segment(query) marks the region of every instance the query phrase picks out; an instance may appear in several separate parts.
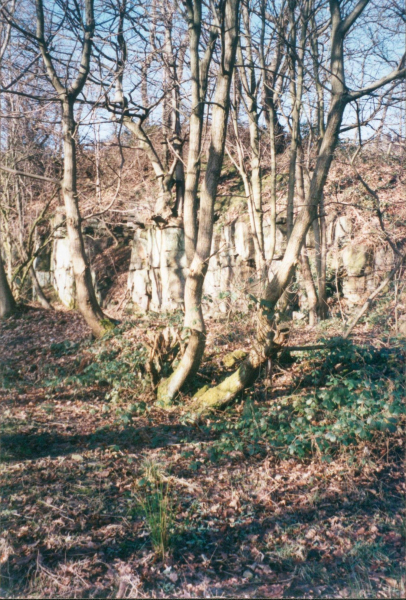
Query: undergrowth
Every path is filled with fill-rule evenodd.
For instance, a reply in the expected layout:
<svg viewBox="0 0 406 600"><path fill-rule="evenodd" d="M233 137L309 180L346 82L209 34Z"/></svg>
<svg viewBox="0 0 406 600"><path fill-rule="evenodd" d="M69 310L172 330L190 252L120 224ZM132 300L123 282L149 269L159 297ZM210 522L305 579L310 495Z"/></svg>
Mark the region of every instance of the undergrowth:
<svg viewBox="0 0 406 600"><path fill-rule="evenodd" d="M123 399L131 399L135 393L144 391L149 384L145 371L146 349L142 342L125 337L125 332L135 326L130 322L126 322L121 327L116 327L101 339L96 341L79 344L74 344L68 341L52 344L51 350L55 356L69 356L78 353L75 363L68 373L63 367L56 372L54 368L47 373L46 385L56 391L63 389L70 386L79 388L97 386L104 389L104 399L108 401L117 401Z"/></svg>
<svg viewBox="0 0 406 600"><path fill-rule="evenodd" d="M379 350L369 347L360 347L350 342L338 344L335 348L316 352L308 365L309 372L296 392L269 403L253 402L250 396L245 395L242 413L237 417L234 409L229 409L225 415L214 417L207 426L208 431L216 432L218 439L213 443L210 452L214 460L230 451L241 451L251 455L264 453L271 450L282 457L292 455L302 458L316 454L326 460L339 451L345 449L351 451L358 445L370 440L379 435L402 433L402 417L405 413L405 369L404 365L405 347L398 341L396 346Z"/></svg>

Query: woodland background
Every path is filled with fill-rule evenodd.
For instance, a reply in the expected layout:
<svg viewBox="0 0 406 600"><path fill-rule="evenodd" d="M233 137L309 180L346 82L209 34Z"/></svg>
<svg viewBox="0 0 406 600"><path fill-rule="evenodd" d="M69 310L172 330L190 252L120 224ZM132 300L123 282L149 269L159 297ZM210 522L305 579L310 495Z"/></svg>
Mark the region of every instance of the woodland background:
<svg viewBox="0 0 406 600"><path fill-rule="evenodd" d="M404 422L406 327L405 247L406 237L405 174L406 147L405 6L396 0L222 0L218 2L154 0L150 6L127 0L20 0L0 1L0 365L2 502L0 527L1 597L361 597L404 598Z"/></svg>

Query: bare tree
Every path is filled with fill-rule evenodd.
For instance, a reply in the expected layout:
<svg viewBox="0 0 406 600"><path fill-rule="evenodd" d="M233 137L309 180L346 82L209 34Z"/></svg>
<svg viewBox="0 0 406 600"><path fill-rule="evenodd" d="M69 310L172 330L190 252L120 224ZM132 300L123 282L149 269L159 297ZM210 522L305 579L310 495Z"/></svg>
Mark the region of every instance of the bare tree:
<svg viewBox="0 0 406 600"><path fill-rule="evenodd" d="M204 112L208 81L209 70L219 30L218 24L214 24L210 29L206 49L201 59L199 55L199 47L202 30L202 0L185 0L187 20L188 24L191 80L191 98L192 104L189 122L189 145L185 189L184 223L185 239L185 248L188 267L191 263L196 250L197 232L197 222L198 200L197 195L200 172L200 165Z"/></svg>
<svg viewBox="0 0 406 600"><path fill-rule="evenodd" d="M406 76L405 54L396 68L385 76L356 91L349 90L346 84L345 71L344 41L349 32L368 5L370 0L359 0L347 16L343 16L341 0L330 0L331 33L330 68L331 99L325 132L320 147L311 181L310 188L305 204L299 213L294 224L284 256L278 271L269 283L259 312L257 341L247 358L242 363L237 371L217 386L209 390L199 398L194 411L197 416L212 408L223 406L234 399L249 382L256 369L279 351L285 340L284 328L280 326L275 318L276 304L289 283L293 274L303 246L308 229L316 217L340 132L345 107L351 102L369 94L395 80L402 80Z"/></svg>
<svg viewBox="0 0 406 600"><path fill-rule="evenodd" d="M230 101L230 89L235 61L239 20L239 0L227 0L222 4L219 16L221 36L221 57L211 118L211 135L206 172L201 192L198 232L195 253L189 268L185 292L185 326L190 332L189 342L178 366L172 375L158 386L158 401L165 406L170 403L182 387L198 370L205 346L206 333L202 309L202 300L203 286L210 256L214 219L214 206L223 160Z"/></svg>
<svg viewBox="0 0 406 600"><path fill-rule="evenodd" d="M0 240L0 318L4 318L9 316L15 309L16 305L9 285L4 267L3 261L1 253L1 237Z"/></svg>
<svg viewBox="0 0 406 600"><path fill-rule="evenodd" d="M67 84L70 68L63 78L58 73L52 53L52 48L46 39L43 0L36 0L37 29L35 38L41 53L49 80L56 92L61 105L64 155L64 171L62 183L62 190L66 212L66 222L76 289L76 296L78 307L95 336L99 337L103 335L110 322L99 306L94 290L89 262L86 255L81 225L81 216L79 207L77 186L76 127L74 112L75 103L85 84L89 73L91 56L92 42L95 26L93 0L85 0L84 7L85 16L83 21L77 4L73 20L78 19L82 26L83 30L82 48L79 67L76 77L71 84ZM66 14L67 19L71 15Z"/></svg>
<svg viewBox="0 0 406 600"><path fill-rule="evenodd" d="M2 255L1 228L0 229L0 318L4 318L10 315L15 309L16 304L8 281L4 267ZM10 39L11 28L11 24L2 20L0 26L0 67ZM13 15L15 7L15 2L13 0L10 9L10 14Z"/></svg>

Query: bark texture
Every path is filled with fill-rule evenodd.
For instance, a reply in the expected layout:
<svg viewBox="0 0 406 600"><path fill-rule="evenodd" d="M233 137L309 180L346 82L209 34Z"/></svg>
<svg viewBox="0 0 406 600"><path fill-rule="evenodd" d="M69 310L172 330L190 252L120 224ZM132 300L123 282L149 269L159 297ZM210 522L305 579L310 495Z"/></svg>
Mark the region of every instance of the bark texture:
<svg viewBox="0 0 406 600"><path fill-rule="evenodd" d="M0 318L6 318L12 314L16 308L16 304L9 285L4 267L0 249Z"/></svg>
<svg viewBox="0 0 406 600"><path fill-rule="evenodd" d="M68 99L63 104L63 130L64 152L64 175L62 185L62 190L66 213L66 222L72 265L75 281L77 306L95 336L100 337L105 333L109 323L99 305L95 294L90 267L85 250L81 224L81 217L78 204L76 164L76 150L74 137L75 125L73 114L73 101Z"/></svg>
<svg viewBox="0 0 406 600"><path fill-rule="evenodd" d="M308 301L309 315L309 325L313 327L317 324L317 312L318 300L316 291L311 270L308 256L305 247L302 251L300 258L301 269L304 282L305 289Z"/></svg>
<svg viewBox="0 0 406 600"><path fill-rule="evenodd" d="M212 28L206 50L203 59L199 59L199 46L201 34L202 5L200 0L189 0L186 4L187 8L189 36L191 80L192 104L192 110L189 122L189 145L185 186L184 214L185 247L187 263L189 267L195 254L198 229L197 223L198 200L197 195L200 172L200 160L204 113L204 105L207 89L207 84L209 68L218 35L217 28Z"/></svg>

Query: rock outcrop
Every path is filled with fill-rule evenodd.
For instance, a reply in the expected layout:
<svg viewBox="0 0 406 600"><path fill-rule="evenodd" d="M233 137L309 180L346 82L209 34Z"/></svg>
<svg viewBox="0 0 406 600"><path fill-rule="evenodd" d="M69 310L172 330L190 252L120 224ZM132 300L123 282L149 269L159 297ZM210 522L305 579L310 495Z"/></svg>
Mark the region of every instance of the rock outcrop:
<svg viewBox="0 0 406 600"><path fill-rule="evenodd" d="M125 267L128 271L128 298L135 311L172 311L183 307L187 271L183 228L175 226L163 228L152 225L136 225L135 233L130 227L120 233L120 244L126 246L131 257ZM253 240L248 219L244 216L230 223L216 224L204 290L205 309L226 312L232 307L241 310L247 310L253 296L260 297L262 284L258 278ZM332 216L327 225L327 256L328 278L334 283L339 282L340 292L349 305L358 305L365 297L390 270L393 264L392 252L383 247L374 248L366 243L357 243L352 223L346 216ZM52 285L62 303L69 307L73 306L75 301L75 287L66 232L61 226L56 233L51 251L38 257L34 264L40 284L45 287ZM95 224L87 224L84 234L86 249L91 266L97 295L100 303L105 307L108 297L108 290L117 272L113 259L104 263L100 258L104 255L114 254L112 246L117 247L117 240ZM286 246L286 229L282 218L277 225L276 248L268 276L277 270ZM270 224L264 220L265 259L270 260ZM310 230L307 239L307 247L311 263L315 263L315 249L314 236ZM300 294L300 309L306 309L306 299L304 294Z"/></svg>

